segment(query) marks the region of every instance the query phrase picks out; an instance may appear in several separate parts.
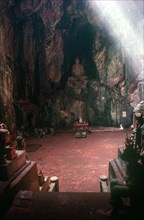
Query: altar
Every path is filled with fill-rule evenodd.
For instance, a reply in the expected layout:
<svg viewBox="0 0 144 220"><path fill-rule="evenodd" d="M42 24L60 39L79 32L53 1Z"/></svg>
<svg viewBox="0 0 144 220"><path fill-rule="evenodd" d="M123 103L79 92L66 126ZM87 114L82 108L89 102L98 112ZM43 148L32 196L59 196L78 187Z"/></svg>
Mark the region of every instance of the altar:
<svg viewBox="0 0 144 220"><path fill-rule="evenodd" d="M79 123L78 122L73 124L73 128L75 132L75 137L82 138L87 136L87 133L89 129L89 124L87 123L83 123L85 122Z"/></svg>

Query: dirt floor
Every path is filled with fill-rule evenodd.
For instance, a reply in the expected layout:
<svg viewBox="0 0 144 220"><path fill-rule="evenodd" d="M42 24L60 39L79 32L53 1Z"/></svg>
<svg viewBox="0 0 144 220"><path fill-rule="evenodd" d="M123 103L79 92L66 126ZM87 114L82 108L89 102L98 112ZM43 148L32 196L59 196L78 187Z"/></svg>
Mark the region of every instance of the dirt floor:
<svg viewBox="0 0 144 220"><path fill-rule="evenodd" d="M118 147L124 147L126 132L129 133L128 129L121 130L118 128L91 128L91 133L85 138L75 138L75 135L73 131L69 132L57 132L54 136L46 138L36 139L27 139L27 151L30 144L41 144L40 148L33 152L28 152L30 160L37 162L38 170L42 170L45 176L57 176L59 179L59 187L60 192L100 192L100 186L99 181L101 175L108 175L108 168L109 160L117 158Z"/></svg>

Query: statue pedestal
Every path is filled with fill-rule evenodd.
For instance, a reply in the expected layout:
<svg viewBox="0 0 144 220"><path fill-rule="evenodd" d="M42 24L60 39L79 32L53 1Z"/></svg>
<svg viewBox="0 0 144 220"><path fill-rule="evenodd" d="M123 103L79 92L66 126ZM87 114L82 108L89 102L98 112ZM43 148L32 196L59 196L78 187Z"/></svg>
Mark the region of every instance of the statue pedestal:
<svg viewBox="0 0 144 220"><path fill-rule="evenodd" d="M88 81L86 76L82 76L76 77L77 76L72 76L68 78L68 80L67 84L68 88L73 89L74 94L79 94L80 96L80 94L82 90L82 89L86 89L86 88Z"/></svg>

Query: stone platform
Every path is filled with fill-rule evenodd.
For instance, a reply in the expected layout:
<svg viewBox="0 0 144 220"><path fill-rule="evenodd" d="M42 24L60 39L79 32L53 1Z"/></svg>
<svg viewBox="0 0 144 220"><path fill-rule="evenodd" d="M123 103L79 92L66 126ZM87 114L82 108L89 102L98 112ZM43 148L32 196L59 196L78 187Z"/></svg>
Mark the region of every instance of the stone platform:
<svg viewBox="0 0 144 220"><path fill-rule="evenodd" d="M16 196L12 206L3 220L26 220L24 219L31 220L33 219L38 220L44 220L48 219L53 220L81 220L79 219L88 220L93 220L91 219L99 220L110 219L100 213L99 210L103 210L103 212L109 212L112 208L109 203L110 198L110 194L108 193L63 193L59 192L59 193L55 192L51 193L47 192L38 192L24 191L20 191Z"/></svg>

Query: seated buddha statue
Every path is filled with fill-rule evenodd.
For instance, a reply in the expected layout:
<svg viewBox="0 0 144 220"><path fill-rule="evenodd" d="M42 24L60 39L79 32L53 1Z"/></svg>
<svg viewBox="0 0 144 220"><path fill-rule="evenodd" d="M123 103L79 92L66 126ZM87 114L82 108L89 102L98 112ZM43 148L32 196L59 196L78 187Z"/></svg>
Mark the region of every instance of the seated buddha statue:
<svg viewBox="0 0 144 220"><path fill-rule="evenodd" d="M87 83L88 83L87 78L85 74L84 68L82 64L80 63L80 59L77 57L75 60L75 62L72 67L72 76L69 77L68 80L67 84L68 88L73 89L72 91L76 94L80 94L82 90L82 89L86 89Z"/></svg>
<svg viewBox="0 0 144 220"><path fill-rule="evenodd" d="M84 68L82 64L80 63L80 59L77 57L75 60L75 64L73 64L72 68L72 72L74 76L83 76L85 72L84 73Z"/></svg>

